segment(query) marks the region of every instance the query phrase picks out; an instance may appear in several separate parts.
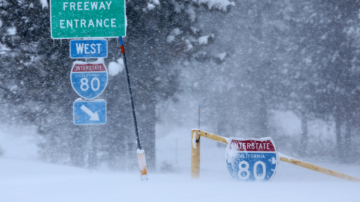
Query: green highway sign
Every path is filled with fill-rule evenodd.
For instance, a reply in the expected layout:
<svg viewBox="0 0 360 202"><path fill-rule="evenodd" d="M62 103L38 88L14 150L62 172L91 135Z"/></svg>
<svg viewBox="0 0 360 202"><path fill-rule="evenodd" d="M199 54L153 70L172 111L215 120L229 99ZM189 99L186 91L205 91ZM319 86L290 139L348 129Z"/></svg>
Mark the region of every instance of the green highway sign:
<svg viewBox="0 0 360 202"><path fill-rule="evenodd" d="M117 37L126 35L125 16L125 0L112 0L102 1L90 0L86 1L76 0L51 0L50 7L51 7L50 11L51 37L55 39L68 38L104 37Z"/></svg>

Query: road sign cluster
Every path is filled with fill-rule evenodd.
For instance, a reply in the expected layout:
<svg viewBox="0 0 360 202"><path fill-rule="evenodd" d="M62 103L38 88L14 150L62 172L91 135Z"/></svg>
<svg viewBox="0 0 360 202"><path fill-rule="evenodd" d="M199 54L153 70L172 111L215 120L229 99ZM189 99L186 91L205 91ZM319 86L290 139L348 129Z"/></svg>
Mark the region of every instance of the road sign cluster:
<svg viewBox="0 0 360 202"><path fill-rule="evenodd" d="M132 95L130 82L126 63L125 50L122 41L122 36L126 36L126 16L125 12L126 8L125 0L86 1L50 0L50 15L51 37L54 39L72 39L87 38L84 40L74 40L70 41L70 58L107 58L107 41L91 39L91 37L98 37L119 38L120 47L123 57L134 121L135 130L138 150L142 151L142 155L138 155L139 164L141 172L141 180L147 180L147 172L142 172L146 166L145 155L141 147ZM108 74L105 64L98 62L89 62L85 62L75 61L71 69L70 78L72 87L77 94L83 98L76 99L73 105L73 121L75 125L83 125L106 124L106 101L99 99L95 99L106 89L108 78ZM91 146L92 139L90 134L89 142Z"/></svg>
<svg viewBox="0 0 360 202"><path fill-rule="evenodd" d="M227 166L231 176L235 179L239 180L248 181L268 181L272 179L276 172L277 164L278 160L275 146L271 138L252 139L248 139L232 138L229 142L226 151L226 160Z"/></svg>
<svg viewBox="0 0 360 202"><path fill-rule="evenodd" d="M50 3L50 15L51 37L54 39L75 39L70 41L70 58L106 58L108 54L108 44L106 39L94 39L90 37L104 37L113 38L126 35L126 31L125 0L84 1L52 0ZM96 99L106 88L108 79L108 73L105 64L97 62L83 62L77 61L72 65L70 76L71 84L76 93L83 98L76 100L73 105L74 124L78 125L91 124L106 124L106 103L104 100ZM86 38L83 40L78 40L82 38Z"/></svg>
<svg viewBox="0 0 360 202"><path fill-rule="evenodd" d="M76 125L83 125L106 124L107 120L106 102L101 99L96 99L106 88L108 80L108 73L105 64L101 62L89 62L75 61L71 69L70 76L71 85L76 93L82 98L77 99L73 104L73 123ZM70 40L70 58L107 58L107 40L103 39L98 40L90 39L83 40Z"/></svg>

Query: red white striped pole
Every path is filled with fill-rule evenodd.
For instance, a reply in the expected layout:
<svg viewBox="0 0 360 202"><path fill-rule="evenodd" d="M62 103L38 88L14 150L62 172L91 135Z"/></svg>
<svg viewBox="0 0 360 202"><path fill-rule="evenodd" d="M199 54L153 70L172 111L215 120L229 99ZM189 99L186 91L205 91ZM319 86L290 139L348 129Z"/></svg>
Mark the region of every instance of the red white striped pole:
<svg viewBox="0 0 360 202"><path fill-rule="evenodd" d="M137 123L135 110L132 93L130 80L128 71L124 47L122 37L119 37L119 40L121 52L123 55L124 68L125 70L128 87L129 95L130 95L130 99L132 110L133 119L134 123L135 131L137 143L137 153L139 166L140 172L140 176L141 180L148 180L147 171L146 161L145 157L145 153L141 146L138 129Z"/></svg>

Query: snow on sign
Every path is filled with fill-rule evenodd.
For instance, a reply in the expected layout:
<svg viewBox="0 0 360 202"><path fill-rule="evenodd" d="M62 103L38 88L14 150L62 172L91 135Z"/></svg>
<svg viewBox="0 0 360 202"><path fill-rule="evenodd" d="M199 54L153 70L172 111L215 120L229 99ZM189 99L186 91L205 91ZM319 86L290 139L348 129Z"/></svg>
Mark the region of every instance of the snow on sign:
<svg viewBox="0 0 360 202"><path fill-rule="evenodd" d="M73 120L75 125L87 125L102 124L106 124L106 102L103 100L99 99L91 101L86 101L79 99L73 103Z"/></svg>
<svg viewBox="0 0 360 202"><path fill-rule="evenodd" d="M55 39L66 38L102 37L114 37L125 36L126 32L125 11L125 0L86 1L79 0L75 1L61 0L50 0L50 15L51 37Z"/></svg>
<svg viewBox="0 0 360 202"><path fill-rule="evenodd" d="M70 57L73 58L106 58L108 53L107 44L107 40L103 39L99 40L92 40L88 39L90 40L71 40L70 43Z"/></svg>
<svg viewBox="0 0 360 202"><path fill-rule="evenodd" d="M95 98L99 96L103 92L106 87L108 79L108 74L106 68L104 64L95 62L91 63L76 61L73 65L70 76L71 82L73 88L77 94L85 99L90 100Z"/></svg>
<svg viewBox="0 0 360 202"><path fill-rule="evenodd" d="M231 175L234 179L246 181L268 181L272 179L276 172L277 166L277 154L274 143L271 138L251 139L247 139L231 138L228 145L226 149L226 161L228 169Z"/></svg>

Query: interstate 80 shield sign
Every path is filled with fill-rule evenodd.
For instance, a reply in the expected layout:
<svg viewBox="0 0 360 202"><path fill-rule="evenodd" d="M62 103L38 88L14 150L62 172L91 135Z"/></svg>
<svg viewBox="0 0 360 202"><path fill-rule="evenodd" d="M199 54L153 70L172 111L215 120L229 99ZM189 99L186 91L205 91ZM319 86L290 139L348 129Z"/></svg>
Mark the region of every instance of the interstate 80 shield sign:
<svg viewBox="0 0 360 202"><path fill-rule="evenodd" d="M266 138L256 139L249 139L231 138L227 146L226 151L226 159L227 167L232 177L237 180L246 181L269 181L272 179L276 172L278 160L276 149L274 143L270 137Z"/></svg>
<svg viewBox="0 0 360 202"><path fill-rule="evenodd" d="M108 75L106 67L103 63L95 62L89 63L91 62L84 62L76 61L73 65L70 76L72 86L76 93L80 96L87 100L91 100L99 96L105 89L107 85L108 79Z"/></svg>

